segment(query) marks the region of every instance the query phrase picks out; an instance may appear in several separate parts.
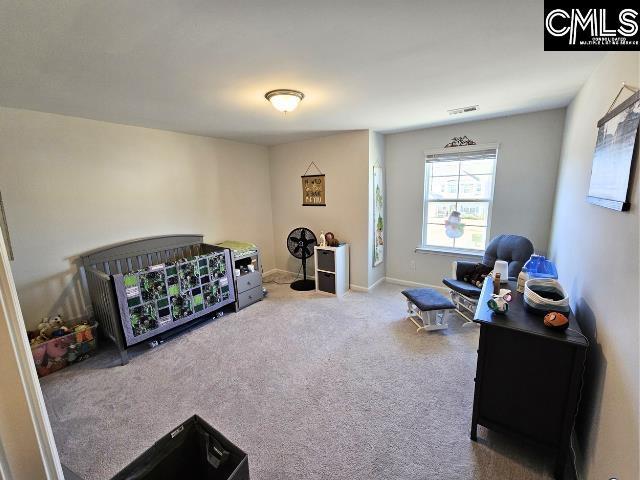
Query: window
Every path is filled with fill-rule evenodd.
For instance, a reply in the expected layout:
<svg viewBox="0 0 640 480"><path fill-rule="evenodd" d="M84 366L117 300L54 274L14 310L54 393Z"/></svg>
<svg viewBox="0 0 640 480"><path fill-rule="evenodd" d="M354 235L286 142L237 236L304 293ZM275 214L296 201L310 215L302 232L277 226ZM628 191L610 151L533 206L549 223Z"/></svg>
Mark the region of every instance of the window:
<svg viewBox="0 0 640 480"><path fill-rule="evenodd" d="M425 153L424 206L421 249L431 250L452 251L462 253L480 253L484 251L488 239L491 215L497 154L497 145L475 146L451 148ZM456 228L454 224L448 221L452 213L458 211L461 227Z"/></svg>

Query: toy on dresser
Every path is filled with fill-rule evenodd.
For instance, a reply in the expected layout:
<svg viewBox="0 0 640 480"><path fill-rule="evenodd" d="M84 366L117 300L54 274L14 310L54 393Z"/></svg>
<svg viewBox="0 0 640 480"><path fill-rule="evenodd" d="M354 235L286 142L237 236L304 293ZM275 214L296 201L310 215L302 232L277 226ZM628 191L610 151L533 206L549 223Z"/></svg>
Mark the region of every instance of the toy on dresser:
<svg viewBox="0 0 640 480"><path fill-rule="evenodd" d="M485 278L489 275L493 268L482 263L478 263L473 266L473 268L464 276L463 280L468 283L470 283L478 288L482 288Z"/></svg>

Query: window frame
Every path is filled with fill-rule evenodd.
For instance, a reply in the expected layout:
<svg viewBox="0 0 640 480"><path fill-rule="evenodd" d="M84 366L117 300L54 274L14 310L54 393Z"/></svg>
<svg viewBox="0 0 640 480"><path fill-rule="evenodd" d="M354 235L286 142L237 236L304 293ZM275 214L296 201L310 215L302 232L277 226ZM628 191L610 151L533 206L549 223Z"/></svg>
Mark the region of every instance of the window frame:
<svg viewBox="0 0 640 480"><path fill-rule="evenodd" d="M490 143L459 147L453 147L428 150L424 150L423 199L423 204L421 220L421 232L420 243L416 249L417 252L440 253L450 253L459 255L478 256L482 256L491 237L491 227L493 206L495 194L495 185L498 159L499 157L499 143ZM432 200L428 200L429 190L429 183L428 181L431 177L429 173L429 163L437 163L437 161L428 161L428 156L441 155L469 154L487 150L495 150L495 159L493 163L491 186L491 194L489 198L477 199L471 199L460 196L460 191L458 187L458 196L454 199ZM485 245L482 249L473 249L432 245L427 244L427 226L429 225L427 221L428 208L430 203L437 203L453 202L458 203L464 202L473 203L488 203ZM460 179L460 175L458 175L458 183Z"/></svg>

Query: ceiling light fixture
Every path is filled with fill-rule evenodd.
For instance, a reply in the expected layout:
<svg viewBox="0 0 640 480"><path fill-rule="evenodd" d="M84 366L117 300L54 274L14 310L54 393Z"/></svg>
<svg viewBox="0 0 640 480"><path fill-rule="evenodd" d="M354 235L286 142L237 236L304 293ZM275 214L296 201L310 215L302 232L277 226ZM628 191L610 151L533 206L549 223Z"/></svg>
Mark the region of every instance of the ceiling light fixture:
<svg viewBox="0 0 640 480"><path fill-rule="evenodd" d="M285 113L295 110L300 102L304 98L304 94L300 91L288 89L277 89L267 92L264 97L269 101L270 101L274 108L279 111Z"/></svg>

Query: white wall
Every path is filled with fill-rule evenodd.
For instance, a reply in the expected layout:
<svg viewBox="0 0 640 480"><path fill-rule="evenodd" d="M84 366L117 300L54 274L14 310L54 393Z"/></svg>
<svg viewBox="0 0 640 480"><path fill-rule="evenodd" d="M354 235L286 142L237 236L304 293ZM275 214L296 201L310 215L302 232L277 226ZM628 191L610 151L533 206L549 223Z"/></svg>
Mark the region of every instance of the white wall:
<svg viewBox="0 0 640 480"><path fill-rule="evenodd" d="M550 243L552 258L556 261L561 281L570 294L574 311L583 329L591 339L581 410L576 427L579 445L586 460L584 468L588 474L581 478L598 479L608 478L633 479L640 478L638 459L639 411L639 226L640 186L636 172L630 211L622 213L589 204L586 200L597 130L596 123L607 111L622 82L638 86L640 82L640 56L636 53L611 53L592 75L568 108Z"/></svg>
<svg viewBox="0 0 640 480"><path fill-rule="evenodd" d="M380 264L374 267L372 259L375 242L374 226L375 222L373 215L374 211L373 172L373 166L379 166L383 167L383 176L385 172L384 149L384 136L376 132L370 131L369 136L369 194L368 245L369 252L368 267L368 287L372 286L376 282L385 276L386 270L386 259ZM386 187L383 192L383 197L386 197ZM386 206L386 199L383 204Z"/></svg>
<svg viewBox="0 0 640 480"><path fill-rule="evenodd" d="M498 142L500 146L497 166L490 238L503 233L521 234L529 238L538 252L547 252L549 229L552 213L556 174L559 160L565 109L545 111L386 135L385 148L387 199L387 248L386 277L440 286L443 276L450 275L451 261L462 256L434 253L415 253L415 247L420 244L423 207L424 150L444 147L454 136L465 135L481 144Z"/></svg>
<svg viewBox="0 0 640 480"><path fill-rule="evenodd" d="M15 257L12 267L26 323L31 327L43 316L61 312L71 318L85 313L85 305L73 259L82 252L112 243L140 237L177 233L203 233L208 243L231 239L254 241L262 249L264 270L274 267L268 152L266 147L169 132L15 109L0 108L0 181Z"/></svg>
<svg viewBox="0 0 640 480"><path fill-rule="evenodd" d="M286 247L286 237L292 229L302 226L310 228L318 237L321 231L332 231L340 241L350 243L350 284L364 288L368 287L368 201L369 131L363 130L270 147L271 201L273 212L275 264L277 268L294 272L298 271L301 262L290 255ZM312 160L326 176L326 207L302 207L301 177ZM313 272L313 264L311 260L309 272Z"/></svg>

